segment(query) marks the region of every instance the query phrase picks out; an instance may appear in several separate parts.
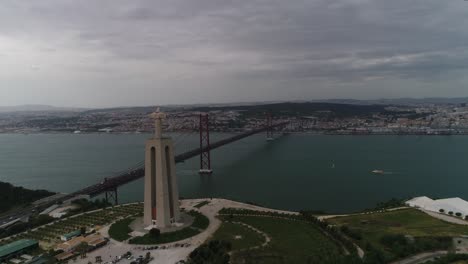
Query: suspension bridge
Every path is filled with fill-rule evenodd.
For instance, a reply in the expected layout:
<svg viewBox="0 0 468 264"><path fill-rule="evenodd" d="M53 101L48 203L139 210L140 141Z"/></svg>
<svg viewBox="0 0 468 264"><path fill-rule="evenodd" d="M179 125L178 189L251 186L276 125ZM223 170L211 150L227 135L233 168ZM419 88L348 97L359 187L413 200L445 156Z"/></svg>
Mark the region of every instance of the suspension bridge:
<svg viewBox="0 0 468 264"><path fill-rule="evenodd" d="M174 157L177 164L198 156L200 157L200 174L209 174L212 172L211 167L211 151L218 148L240 140L253 135L266 132L266 139L269 141L273 139L273 130L287 126L289 122L274 123L271 114L267 113L265 125L258 128L234 135L230 137L213 142L210 142L210 129L209 118L207 114L200 114L198 131L193 131L189 133L182 133L173 138L175 144L182 143L183 140L198 133L200 145L193 149L178 154ZM39 211L58 203L63 202L79 195L88 195L92 198L103 194L107 202L118 204L118 188L123 185L144 177L145 173L144 164L144 160L128 169L117 173L104 179L97 183L86 187L61 197L15 211L0 218L0 225L6 225L13 219L26 219L31 215Z"/></svg>
<svg viewBox="0 0 468 264"><path fill-rule="evenodd" d="M215 149L259 133L266 132L267 134L267 140L271 140L273 136L273 129L280 128L286 126L289 122L284 122L273 124L272 122L271 115L268 115L267 121L265 126L242 133L211 143L209 133L209 120L208 115L200 115L200 124L199 128L200 146L191 150L178 154L174 158L176 163L180 163L197 156L200 156L200 174L211 174L211 156L210 152ZM74 196L82 194L93 197L104 194L107 201L116 204L118 203L118 187L144 177L145 173L144 168L144 160L126 171L121 172L115 176L106 178L101 182L87 187L70 194L70 196ZM176 143L180 142L179 138L174 138Z"/></svg>
<svg viewBox="0 0 468 264"><path fill-rule="evenodd" d="M248 131L211 143L210 140L210 127L208 114L200 114L198 131L193 131L190 133L182 133L173 138L176 145L182 143L184 139L188 138L195 133L199 133L199 139L200 145L194 149L178 154L174 157L177 164L198 156L200 157L200 174L209 174L212 172L211 167L211 150L224 146L253 135L266 132L268 142L273 139L273 130L284 127L290 122L273 123L272 115L267 112L265 125L259 128ZM141 161L130 168L110 177L106 177L100 182L86 187L60 198L60 200L64 201L78 195L88 195L94 197L103 194L108 202L118 203L118 187L144 177L145 173L144 168L144 161Z"/></svg>

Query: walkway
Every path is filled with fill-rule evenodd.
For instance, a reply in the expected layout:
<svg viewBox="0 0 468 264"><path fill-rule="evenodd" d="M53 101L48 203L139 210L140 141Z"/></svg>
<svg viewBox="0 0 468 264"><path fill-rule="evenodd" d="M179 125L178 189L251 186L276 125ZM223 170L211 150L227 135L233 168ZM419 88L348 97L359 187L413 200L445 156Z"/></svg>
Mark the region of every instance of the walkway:
<svg viewBox="0 0 468 264"><path fill-rule="evenodd" d="M468 221L463 220L463 219L452 216L434 212L429 211L422 209L418 209L425 213L435 218L437 218L443 221L456 224L463 225L468 225Z"/></svg>
<svg viewBox="0 0 468 264"><path fill-rule="evenodd" d="M399 207L387 209L378 210L374 211L370 211L357 213L346 214L332 215L321 215L316 217L320 220L324 220L337 217L342 217L360 215L364 215L377 213L381 213L394 211L399 210L411 208L412 207L408 207L404 206L406 207Z"/></svg>
<svg viewBox="0 0 468 264"><path fill-rule="evenodd" d="M434 259L437 257L443 256L447 254L449 252L445 251L436 251L434 252L428 252L422 253L409 257L405 259L390 263L391 264L414 264L423 263Z"/></svg>
<svg viewBox="0 0 468 264"><path fill-rule="evenodd" d="M242 222L231 222L237 224L244 226L249 229L263 236L265 240L263 244L262 242L262 245L256 246L249 248L238 250L240 251L244 251L248 250L261 248L266 246L270 243L271 239L271 237L266 233L250 225L246 224Z"/></svg>
<svg viewBox="0 0 468 264"><path fill-rule="evenodd" d="M145 256L146 252L150 252L154 259L151 263L175 263L178 261L186 259L191 252L209 239L220 226L222 222L216 217L222 208L232 208L247 209L268 212L272 212L293 214L297 215L299 213L280 210L271 209L224 199L191 199L189 200L181 200L181 206L187 211L193 210L198 211L205 215L210 221L209 226L204 231L193 237L180 241L158 245L159 249L155 250L145 250L144 246L136 245L132 245L116 241L111 239L108 245L102 248L96 250L88 254L87 258L77 260L76 264L87 264L89 261L94 262L96 256L101 256L103 263L112 261L118 256L125 254L127 251L131 251L135 256ZM209 201L210 203L204 206L199 209L194 206L203 201ZM98 231L104 235L107 235L109 226ZM125 259L117 263L121 264L128 264L132 261ZM190 246L184 247L176 247L175 244L187 244ZM161 249L162 246L166 249Z"/></svg>

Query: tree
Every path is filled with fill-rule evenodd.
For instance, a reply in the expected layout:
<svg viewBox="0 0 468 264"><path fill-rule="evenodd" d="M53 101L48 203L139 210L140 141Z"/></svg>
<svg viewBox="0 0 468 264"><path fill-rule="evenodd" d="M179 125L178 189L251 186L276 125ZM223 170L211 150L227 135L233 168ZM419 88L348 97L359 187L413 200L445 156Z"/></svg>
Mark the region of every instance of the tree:
<svg viewBox="0 0 468 264"><path fill-rule="evenodd" d="M451 211L448 212L449 215L453 215L453 212Z"/></svg>
<svg viewBox="0 0 468 264"><path fill-rule="evenodd" d="M461 217L462 214L459 212L458 212L454 214L458 217Z"/></svg>
<svg viewBox="0 0 468 264"><path fill-rule="evenodd" d="M89 248L88 244L84 242L82 242L76 247L76 251L79 253L80 253L82 259L86 257L86 253L88 252Z"/></svg>
<svg viewBox="0 0 468 264"><path fill-rule="evenodd" d="M440 213L444 213L446 211L444 209L440 209L439 211Z"/></svg>
<svg viewBox="0 0 468 264"><path fill-rule="evenodd" d="M155 238L159 237L161 233L159 229L155 228L152 228L149 232L149 233L151 237Z"/></svg>

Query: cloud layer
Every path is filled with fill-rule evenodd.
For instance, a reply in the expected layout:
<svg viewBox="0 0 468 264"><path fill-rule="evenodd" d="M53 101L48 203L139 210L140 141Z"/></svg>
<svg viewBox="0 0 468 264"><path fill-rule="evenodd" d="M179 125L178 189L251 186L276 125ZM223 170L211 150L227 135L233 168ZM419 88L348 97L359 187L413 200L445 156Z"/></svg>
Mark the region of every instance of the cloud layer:
<svg viewBox="0 0 468 264"><path fill-rule="evenodd" d="M224 0L165 0L131 1L109 0L98 1L52 0L35 1L8 0L0 2L0 105L38 103L79 106L103 106L217 102L338 98L357 98L449 96L468 96L466 88L468 59L468 2L460 0L441 1L437 0L292 0Z"/></svg>

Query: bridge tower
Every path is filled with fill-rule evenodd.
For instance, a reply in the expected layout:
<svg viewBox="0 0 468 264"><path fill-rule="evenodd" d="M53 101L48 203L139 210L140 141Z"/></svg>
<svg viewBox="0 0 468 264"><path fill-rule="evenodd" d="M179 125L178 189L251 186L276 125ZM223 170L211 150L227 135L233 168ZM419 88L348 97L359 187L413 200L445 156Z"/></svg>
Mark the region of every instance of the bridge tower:
<svg viewBox="0 0 468 264"><path fill-rule="evenodd" d="M199 174L210 174L212 173L211 164L211 159L209 147L210 147L209 124L209 115L207 114L203 114L201 113L199 117L199 118L200 148L201 151L200 156L200 167ZM206 152L202 150L207 149Z"/></svg>
<svg viewBox="0 0 468 264"><path fill-rule="evenodd" d="M174 223L180 221L179 200L178 187L175 169L174 151L172 138L162 136L162 122L166 115L162 113L158 111L150 116L155 120L155 133L153 138L147 140L145 150L144 210L144 224L150 228L156 227L159 228L165 228L169 227Z"/></svg>
<svg viewBox="0 0 468 264"><path fill-rule="evenodd" d="M108 203L112 203L113 200L114 204L114 205L118 205L118 196L117 187L115 187L111 189L105 191L105 201Z"/></svg>
<svg viewBox="0 0 468 264"><path fill-rule="evenodd" d="M267 129L267 135L266 140L268 141L272 141L274 139L273 136L272 119L272 117L271 112L267 112L267 125L266 123Z"/></svg>

